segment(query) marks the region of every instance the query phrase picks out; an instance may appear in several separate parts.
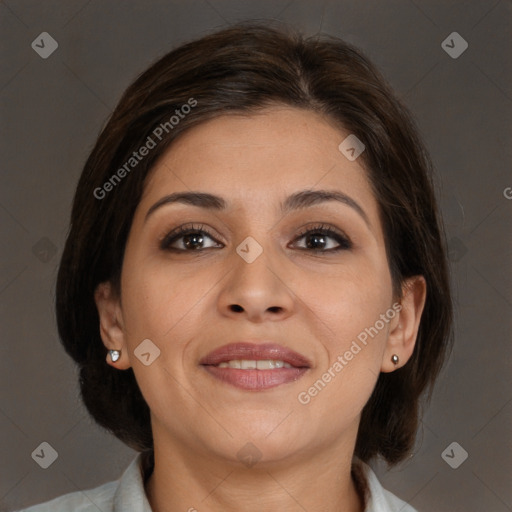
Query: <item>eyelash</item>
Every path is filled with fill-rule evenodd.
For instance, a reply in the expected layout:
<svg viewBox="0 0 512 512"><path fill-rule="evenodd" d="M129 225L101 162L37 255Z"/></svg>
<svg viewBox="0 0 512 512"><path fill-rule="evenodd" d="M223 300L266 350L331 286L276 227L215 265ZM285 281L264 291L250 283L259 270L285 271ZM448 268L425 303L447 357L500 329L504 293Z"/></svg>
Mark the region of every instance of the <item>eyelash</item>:
<svg viewBox="0 0 512 512"><path fill-rule="evenodd" d="M295 242L309 234L317 234L326 235L335 239L339 246L333 249L316 249L300 248L299 250L317 253L335 253L344 250L352 249L353 245L349 238L342 234L323 224L318 225L302 230L293 241ZM160 249L167 251L179 253L190 252L202 252L211 248L190 250L184 249L178 249L170 247L173 243L188 234L205 234L217 243L218 243L206 227L202 225L196 226L184 225L172 231L163 238L160 243Z"/></svg>

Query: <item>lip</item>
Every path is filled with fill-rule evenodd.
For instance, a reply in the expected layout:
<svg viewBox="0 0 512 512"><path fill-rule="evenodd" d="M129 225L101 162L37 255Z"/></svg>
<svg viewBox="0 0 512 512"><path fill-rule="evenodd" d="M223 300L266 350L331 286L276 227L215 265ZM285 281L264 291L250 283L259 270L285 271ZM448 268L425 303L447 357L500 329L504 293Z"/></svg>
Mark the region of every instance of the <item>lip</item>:
<svg viewBox="0 0 512 512"><path fill-rule="evenodd" d="M263 343L235 342L219 347L200 360L200 365L217 365L222 362L239 359L254 360L281 360L288 363L295 368L311 367L311 363L307 358L292 350L277 344L271 343Z"/></svg>
<svg viewBox="0 0 512 512"><path fill-rule="evenodd" d="M245 390L262 390L267 389L298 380L313 365L306 357L292 350L280 345L272 343L261 343L237 342L222 346L214 350L200 360L199 364L212 376L224 382ZM291 365L293 368L280 368L265 370L246 370L231 368L220 368L216 365L222 362L241 359L250 360L281 360Z"/></svg>

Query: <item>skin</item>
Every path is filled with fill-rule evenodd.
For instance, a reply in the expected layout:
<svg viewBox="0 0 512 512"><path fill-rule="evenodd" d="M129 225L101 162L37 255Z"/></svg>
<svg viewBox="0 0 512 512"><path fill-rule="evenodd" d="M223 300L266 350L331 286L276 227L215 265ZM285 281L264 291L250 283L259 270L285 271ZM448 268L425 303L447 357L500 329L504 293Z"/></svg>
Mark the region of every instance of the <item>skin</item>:
<svg viewBox="0 0 512 512"><path fill-rule="evenodd" d="M425 278L417 275L404 283L400 312L307 404L301 404L296 397L315 383L349 348L359 333L371 326L398 300L392 293L392 284L377 205L360 158L350 162L337 148L347 135L314 112L277 106L251 116L222 116L189 130L175 142L154 167L134 217L123 261L120 298L106 282L98 286L95 296L100 318L101 335L106 348L121 350L121 359L111 365L121 371L131 367L151 411L156 467L145 488L151 505L155 512L200 511L364 511L349 471L361 412L373 391L379 372L393 371L406 363L413 351L426 293ZM215 379L197 363L213 349L237 340L276 342L303 354L313 365L300 380L262 391L244 391ZM340 190L354 200L366 211L369 226L354 208L332 200L282 214L278 206L288 195L306 189ZM225 198L229 208L219 211L178 203L158 207L145 221L146 212L162 197L177 191L205 191ZM171 230L188 223L207 228L211 235L203 234L203 250L185 249L183 237L172 244L189 252L174 253L159 248L159 243ZM299 238L300 233L321 223L345 234L354 245L349 249L329 253L340 242L330 235L314 246L321 250L304 249L312 234ZM148 367L133 354L143 339L150 339L162 352ZM248 235L256 240L264 252L249 264L235 250ZM262 457L250 468L238 459L237 453L249 442L256 446ZM395 353L401 360L396 366L390 361Z"/></svg>

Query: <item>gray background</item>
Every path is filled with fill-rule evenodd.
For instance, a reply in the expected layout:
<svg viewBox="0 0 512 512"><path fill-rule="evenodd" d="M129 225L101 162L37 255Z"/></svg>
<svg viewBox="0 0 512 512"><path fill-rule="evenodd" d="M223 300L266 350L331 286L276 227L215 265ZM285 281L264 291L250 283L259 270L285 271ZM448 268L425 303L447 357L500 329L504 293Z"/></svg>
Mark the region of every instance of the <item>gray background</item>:
<svg viewBox="0 0 512 512"><path fill-rule="evenodd" d="M0 3L2 42L0 87L2 148L0 201L1 253L0 276L1 357L0 418L0 510L10 510L118 478L136 453L92 424L79 400L74 367L57 340L53 306L56 270L66 234L72 197L83 163L103 123L128 83L154 60L178 44L244 18L273 18L299 27L312 36L320 31L343 37L366 51L412 110L429 147L439 175L438 192L447 228L456 305L456 346L423 419L414 456L398 468L386 473L384 465L374 465L382 483L421 511L503 512L512 510L511 477L511 310L512 304L511 239L512 201L503 196L505 188L512 187L511 158L511 1L372 1L368 2L284 0L255 2L210 0L182 1L9 1ZM60 46L49 58L43 59L30 47L33 40L43 31L50 33ZM58 452L58 459L47 469L41 469L30 455L45 440ZM458 59L451 58L440 45L455 30L470 44ZM440 455L455 440L470 456L458 469L452 469Z"/></svg>

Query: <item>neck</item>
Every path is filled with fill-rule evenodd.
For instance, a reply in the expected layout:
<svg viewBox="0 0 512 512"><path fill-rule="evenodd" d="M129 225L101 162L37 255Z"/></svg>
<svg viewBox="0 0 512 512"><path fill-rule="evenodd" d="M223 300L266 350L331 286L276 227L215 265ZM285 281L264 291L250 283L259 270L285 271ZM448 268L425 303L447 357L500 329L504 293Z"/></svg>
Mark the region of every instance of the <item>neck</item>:
<svg viewBox="0 0 512 512"><path fill-rule="evenodd" d="M331 451L303 454L301 459L292 457L278 461L260 461L249 468L239 462L202 453L192 447L186 447L182 444L158 444L158 435L155 440L154 469L146 484L146 492L153 512L203 511L216 512L233 512L243 510L249 512L260 512L264 510L323 512L364 512L364 502L351 472L352 452L340 451L331 446Z"/></svg>

